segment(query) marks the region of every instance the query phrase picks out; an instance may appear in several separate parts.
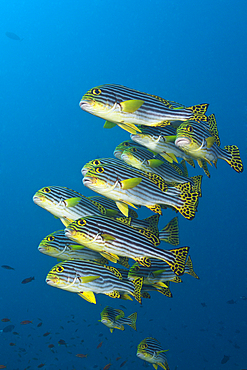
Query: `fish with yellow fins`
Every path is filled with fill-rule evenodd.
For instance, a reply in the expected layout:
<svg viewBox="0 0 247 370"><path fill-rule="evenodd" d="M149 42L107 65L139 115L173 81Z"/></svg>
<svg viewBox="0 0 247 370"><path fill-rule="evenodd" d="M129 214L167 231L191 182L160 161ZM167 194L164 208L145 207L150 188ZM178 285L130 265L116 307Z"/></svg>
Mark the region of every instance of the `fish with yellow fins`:
<svg viewBox="0 0 247 370"><path fill-rule="evenodd" d="M158 96L145 93L121 85L111 84L104 84L90 89L82 98L79 104L81 109L96 116L106 120L104 127L111 128L117 125L123 129L131 133L135 133L141 130L135 125L157 126L170 125L170 121L182 121L190 119L207 121L205 114L209 104L203 104L187 107L175 102L166 100Z"/></svg>
<svg viewBox="0 0 247 370"><path fill-rule="evenodd" d="M167 359L165 352L169 351L167 350L162 349L160 342L156 339L151 337L146 338L140 342L137 348L137 357L152 364L155 369L156 370L157 370L158 366L166 370L169 370L169 366L167 360Z"/></svg>
<svg viewBox="0 0 247 370"><path fill-rule="evenodd" d="M130 326L131 327L135 330L136 330L136 326L137 312L135 312L127 317L125 317L125 315L123 311L119 309L115 309L109 306L106 306L101 313L101 320L98 320L109 328L111 333L115 330L114 329L124 330L124 326L125 324Z"/></svg>

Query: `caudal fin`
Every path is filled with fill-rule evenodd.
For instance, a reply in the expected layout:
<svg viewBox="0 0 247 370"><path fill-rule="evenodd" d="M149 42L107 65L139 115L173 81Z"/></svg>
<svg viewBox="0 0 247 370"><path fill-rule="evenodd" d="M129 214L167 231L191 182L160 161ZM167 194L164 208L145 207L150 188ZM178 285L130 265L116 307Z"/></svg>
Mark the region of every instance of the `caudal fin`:
<svg viewBox="0 0 247 370"><path fill-rule="evenodd" d="M179 243L179 234L178 221L178 217L174 217L160 232L159 235L159 239L164 241L173 245L178 245Z"/></svg>
<svg viewBox="0 0 247 370"><path fill-rule="evenodd" d="M222 156L222 160L223 158L237 173L243 172L243 164L240 155L239 148L235 145L229 145L224 147L224 150L227 151L228 155L224 156Z"/></svg>
<svg viewBox="0 0 247 370"><path fill-rule="evenodd" d="M194 272L192 261L190 256L189 255L185 266L185 273L186 273L196 278L197 279L199 279L198 275Z"/></svg>
<svg viewBox="0 0 247 370"><path fill-rule="evenodd" d="M134 312L134 313L128 316L127 318L130 319L130 323L127 324L135 330L136 330L136 324L137 316L137 312Z"/></svg>
<svg viewBox="0 0 247 370"><path fill-rule="evenodd" d="M189 250L189 247L180 247L182 248L177 248L169 251L173 256L174 257L174 261L172 262L166 261L174 273L179 276L183 274L185 270L185 266Z"/></svg>
<svg viewBox="0 0 247 370"><path fill-rule="evenodd" d="M195 216L197 209L199 193L198 191L193 191L193 188L192 188L190 183L182 183L184 184L179 184L175 186L175 187L181 191L180 196L180 197L183 201L183 205L181 206L174 206L174 208L178 210L186 219L192 220Z"/></svg>

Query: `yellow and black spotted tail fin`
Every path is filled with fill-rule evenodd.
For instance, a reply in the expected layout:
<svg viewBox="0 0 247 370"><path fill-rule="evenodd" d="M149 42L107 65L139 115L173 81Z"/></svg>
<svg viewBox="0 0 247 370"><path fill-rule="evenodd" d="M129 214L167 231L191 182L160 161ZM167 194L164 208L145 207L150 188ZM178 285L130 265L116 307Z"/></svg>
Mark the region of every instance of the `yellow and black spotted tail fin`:
<svg viewBox="0 0 247 370"><path fill-rule="evenodd" d="M148 228L153 234L157 236L159 235L158 224L160 215L159 214L155 214L151 216L148 216L150 217L144 219L148 224Z"/></svg>
<svg viewBox="0 0 247 370"><path fill-rule="evenodd" d="M189 247L185 246L187 247L182 247L171 250L168 251L173 255L174 259L173 263L166 260L166 262L174 273L179 276L184 274L186 261L189 251Z"/></svg>
<svg viewBox="0 0 247 370"><path fill-rule="evenodd" d="M169 285L170 282L168 281L167 283L166 281L167 287L156 287L156 285L152 285L155 286L158 292L170 298L172 298L172 294L170 290Z"/></svg>
<svg viewBox="0 0 247 370"><path fill-rule="evenodd" d="M179 244L179 234L178 221L178 217L174 217L160 232L159 235L159 239L176 246L177 245Z"/></svg>
<svg viewBox="0 0 247 370"><path fill-rule="evenodd" d="M225 154L221 153L223 155L219 157L223 159L238 173L243 172L243 164L240 155L239 148L235 145L227 145L229 146L225 146L223 150L224 150Z"/></svg>
<svg viewBox="0 0 247 370"><path fill-rule="evenodd" d="M202 177L204 176L200 175L196 175L198 176L194 176L190 178L193 180L194 185L192 186L192 190L193 192L197 192L199 197L203 196L202 195L201 184L202 186Z"/></svg>
<svg viewBox="0 0 247 370"><path fill-rule="evenodd" d="M199 195L198 191L193 191L193 190L190 183L188 181L187 183L179 184L174 187L180 190L180 199L183 200L183 204L180 206L178 205L173 207L176 209L187 219L192 220L195 216L196 210L197 212L198 199Z"/></svg>
<svg viewBox="0 0 247 370"><path fill-rule="evenodd" d="M135 330L136 330L136 324L137 316L137 312L134 312L134 313L130 315L127 317L130 321L131 322L127 324Z"/></svg>
<svg viewBox="0 0 247 370"><path fill-rule="evenodd" d="M141 300L141 291L143 283L143 277L139 277L135 279L131 282L134 284L134 296L137 301L141 304L142 303Z"/></svg>
<svg viewBox="0 0 247 370"><path fill-rule="evenodd" d="M194 272L192 261L190 256L189 255L185 266L185 273L186 273L196 278L197 279L199 279L198 275Z"/></svg>
<svg viewBox="0 0 247 370"><path fill-rule="evenodd" d="M210 104L198 104L200 105L195 105L187 108L192 110L193 114L190 119L192 120L199 121L207 121L208 119L208 118L205 114L209 105Z"/></svg>

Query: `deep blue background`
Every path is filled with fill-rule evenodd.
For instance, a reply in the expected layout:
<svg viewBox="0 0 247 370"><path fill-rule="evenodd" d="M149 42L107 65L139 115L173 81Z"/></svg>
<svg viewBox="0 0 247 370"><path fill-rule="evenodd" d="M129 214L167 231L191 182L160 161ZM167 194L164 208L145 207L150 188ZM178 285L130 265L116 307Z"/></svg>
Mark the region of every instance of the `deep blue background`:
<svg viewBox="0 0 247 370"><path fill-rule="evenodd" d="M247 48L246 27L246 1L196 0L162 1L65 1L9 1L2 5L0 19L0 39L1 47L0 70L1 92L0 101L1 123L0 131L1 225L0 265L6 264L15 267L15 272L0 268L0 318L9 317L19 335L0 333L0 363L11 369L37 368L40 363L45 363L44 369L101 369L108 363L112 363L111 369L118 369L123 361L128 360L122 369L142 368L147 365L136 357L136 345L147 336L156 337L168 351L167 358L171 369L192 370L242 369L247 367L246 310L247 306L246 275L246 172L237 175L224 161L218 160L218 169L210 168L211 178L203 177L203 194L195 219L191 222L179 217L181 245L189 245L196 273L201 277L199 281L184 275L184 284L172 284L173 299L169 299L157 293L140 307L138 303L113 300L103 296L97 296L97 305L91 305L75 295L47 286L44 280L49 270L57 261L39 253L36 246L49 233L61 228L61 223L32 202L32 195L43 186L54 185L66 186L87 195L94 194L82 186L80 170L84 163L94 158L111 156L116 145L129 138L129 134L117 127L111 130L103 129L103 120L81 111L78 105L82 95L92 87L106 83L118 83L188 105L210 102L208 113L215 113L222 145L235 144L239 146L243 161L246 165L247 104L246 83ZM112 334L98 320L102 310L107 304L117 308L122 304L127 307L126 315L138 310L137 333L127 327L125 332L116 331ZM5 36L5 31L16 32L24 41L14 41ZM160 221L162 228L175 214L168 210ZM20 282L28 276L35 276L35 280L25 286ZM203 173L197 165L195 170L189 168L190 175ZM88 358L81 359L74 356L78 353L88 353ZM224 354L231 357L225 365L220 364ZM23 327L20 322L28 319L34 322ZM66 340L67 347L57 345L59 339ZM141 209L140 217L149 216L150 212ZM47 347L50 343L55 344L54 353ZM100 349L95 349L102 339L104 343ZM42 337L46 331L51 332L50 336ZM236 304L226 304L232 298ZM7 325L1 321L0 329ZM40 319L44 323L37 328ZM17 344L11 348L10 342Z"/></svg>

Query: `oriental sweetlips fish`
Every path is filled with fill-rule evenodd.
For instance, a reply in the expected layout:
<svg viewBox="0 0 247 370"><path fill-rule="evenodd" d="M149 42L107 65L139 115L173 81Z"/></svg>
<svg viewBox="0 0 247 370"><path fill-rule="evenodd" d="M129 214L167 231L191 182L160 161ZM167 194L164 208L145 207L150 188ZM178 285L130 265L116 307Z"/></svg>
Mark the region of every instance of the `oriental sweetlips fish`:
<svg viewBox="0 0 247 370"><path fill-rule="evenodd" d="M90 89L82 98L79 104L81 109L106 120L104 128L111 128L116 125L131 133L135 133L140 130L136 125L156 126L169 125L171 121L182 121L190 119L207 121L205 114L209 104L203 104L187 107L175 102L166 100L158 96L145 93L120 85L112 84L105 84Z"/></svg>
<svg viewBox="0 0 247 370"><path fill-rule="evenodd" d="M165 370L169 370L169 368L166 355L164 354L169 350L163 350L160 343L157 339L150 337L146 338L140 342L137 348L137 357L152 364L156 370L159 366Z"/></svg>
<svg viewBox="0 0 247 370"><path fill-rule="evenodd" d="M136 229L120 221L104 216L89 216L75 221L65 228L65 235L69 238L87 247L97 251L104 257L115 263L119 261L119 256L128 257L147 267L151 266L149 258L161 259L167 263L176 275L181 275L184 273L185 265L189 249L189 247L182 247L167 251L156 247L161 243L158 237L145 229Z"/></svg>
<svg viewBox="0 0 247 370"><path fill-rule="evenodd" d="M229 145L224 147L223 149L218 146L219 142L218 137L214 135L214 133L206 128L205 129L205 125L194 121L185 121L177 128L177 132L175 140L175 145L182 150L188 155L197 160L199 165L202 160L204 160L211 165L212 161L216 167L217 159L223 159L238 173L243 171L243 166L238 147L235 145Z"/></svg>
<svg viewBox="0 0 247 370"><path fill-rule="evenodd" d="M111 333L115 330L114 329L124 330L124 325L126 324L133 328L135 330L136 330L136 326L137 312L135 312L126 318L125 315L123 311L119 309L115 309L109 306L106 306L101 313L101 320L98 320L109 328Z"/></svg>
<svg viewBox="0 0 247 370"><path fill-rule="evenodd" d="M96 301L94 293L107 295L113 298L119 298L131 300L129 294L135 297L138 302L141 303L141 297L142 279L137 279L132 282L123 279L121 273L115 268L111 266L104 266L92 261L80 260L73 259L75 260L62 261L51 269L46 278L46 284L65 290L76 293L87 301L95 304Z"/></svg>
<svg viewBox="0 0 247 370"><path fill-rule="evenodd" d="M82 174L84 175L83 184L90 189L115 201L118 207L126 217L128 214L128 206L145 206L157 214L162 214L161 205L166 206L171 206L181 213L184 217L190 220L194 218L198 203L198 197L201 196L201 181L197 181L198 189L192 189L190 182L176 185L172 188L158 175L141 171L127 165L122 165L121 161L115 160L117 164L110 160L108 165L103 163L108 163L108 159L99 159L92 161L93 166L89 163L82 168ZM91 169L89 170L83 170L86 167Z"/></svg>

